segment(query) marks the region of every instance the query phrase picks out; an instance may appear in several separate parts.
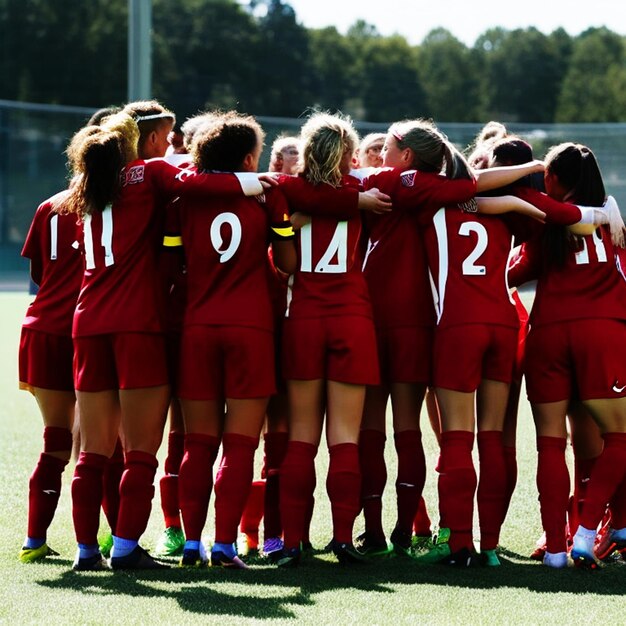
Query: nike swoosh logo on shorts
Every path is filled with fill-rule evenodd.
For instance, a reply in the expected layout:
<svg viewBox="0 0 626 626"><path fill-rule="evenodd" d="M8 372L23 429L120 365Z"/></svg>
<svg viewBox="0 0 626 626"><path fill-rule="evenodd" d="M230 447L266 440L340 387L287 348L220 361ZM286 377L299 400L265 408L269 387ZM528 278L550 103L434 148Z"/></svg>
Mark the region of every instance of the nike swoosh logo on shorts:
<svg viewBox="0 0 626 626"><path fill-rule="evenodd" d="M619 387L618 388L617 383L613 385L612 390L616 393L621 393L626 389L626 385Z"/></svg>

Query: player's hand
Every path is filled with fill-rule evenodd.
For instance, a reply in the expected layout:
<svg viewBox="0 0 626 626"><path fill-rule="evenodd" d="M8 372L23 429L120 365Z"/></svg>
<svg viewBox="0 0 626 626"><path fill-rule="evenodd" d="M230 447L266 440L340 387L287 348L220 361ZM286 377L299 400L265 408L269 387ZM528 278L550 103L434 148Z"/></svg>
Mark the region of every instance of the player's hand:
<svg viewBox="0 0 626 626"><path fill-rule="evenodd" d="M299 230L303 227L311 222L311 217L307 214L299 212L296 212L291 215L290 220L292 226L295 231Z"/></svg>
<svg viewBox="0 0 626 626"><path fill-rule="evenodd" d="M258 179L264 189L269 189L275 186L279 185L278 177L276 174L268 172L268 173L258 173Z"/></svg>
<svg viewBox="0 0 626 626"><path fill-rule="evenodd" d="M373 188L367 191L359 193L359 203L358 205L359 209L373 212L379 214L388 212L392 210L391 198L388 195L381 192L376 188Z"/></svg>

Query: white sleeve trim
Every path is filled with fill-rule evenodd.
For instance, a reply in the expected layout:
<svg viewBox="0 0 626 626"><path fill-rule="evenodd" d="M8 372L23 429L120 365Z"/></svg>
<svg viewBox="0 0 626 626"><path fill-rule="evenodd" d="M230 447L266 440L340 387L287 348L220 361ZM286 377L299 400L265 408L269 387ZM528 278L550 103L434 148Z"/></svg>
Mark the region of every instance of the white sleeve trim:
<svg viewBox="0 0 626 626"><path fill-rule="evenodd" d="M250 172L244 172L242 173L235 173L235 175L239 181L245 196L254 196L263 193L263 188L256 173Z"/></svg>

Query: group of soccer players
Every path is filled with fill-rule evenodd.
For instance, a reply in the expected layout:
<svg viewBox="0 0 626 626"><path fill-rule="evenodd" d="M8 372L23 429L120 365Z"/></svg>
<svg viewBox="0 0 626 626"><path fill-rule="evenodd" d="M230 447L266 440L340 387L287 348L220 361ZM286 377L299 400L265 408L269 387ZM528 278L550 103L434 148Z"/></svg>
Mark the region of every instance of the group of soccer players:
<svg viewBox="0 0 626 626"><path fill-rule="evenodd" d="M329 457L327 488L332 517L331 550L341 563L358 563L391 551L423 563L500 565L496 547L516 480L515 423L524 348L526 381L537 429L539 495L545 540L540 553L546 566L565 567L571 559L594 566L626 546L626 365L619 357L626 345L626 286L622 270L624 228L614 203L607 200L596 158L588 148L571 142L554 147L543 162L533 160L530 145L496 125L487 128L468 161L432 123L419 120L394 123L386 134L367 136L360 145L351 121L341 116L313 113L297 138L279 137L273 148L271 167L278 175L257 175L265 133L254 118L230 111L201 114L175 128L175 115L152 100L100 112L73 137L67 151L72 177L68 189L45 201L37 210L23 250L40 291L25 316L20 345L20 385L33 391L44 419L44 448L30 481L28 531L19 559L31 563L52 554L46 535L58 502L63 471L71 456L75 405L81 446L72 482L72 512L77 542L74 570L167 568L138 544L150 516L159 449L169 408L170 428L161 495L166 529L155 553L180 557L180 566L247 568L236 547L239 525L253 541L260 516L265 515L264 554L280 567L296 566L310 547L308 531L314 504L315 460L325 422ZM439 532L433 539L422 493L426 472L419 418L424 397L439 441ZM397 460L397 520L388 544L382 521L386 408L390 398ZM528 339L525 310L508 286L538 280ZM565 459L568 414L578 462L573 504ZM215 498L215 535L209 557L202 539L212 492ZM253 482L254 454L264 430L264 482ZM475 552L471 525L476 494L480 523L480 554ZM101 507L111 528L110 543L97 544ZM366 531L353 543L353 526L362 509ZM471 456L476 432L480 463L478 479ZM537 173L543 173L546 194L533 188ZM221 448L221 459L213 485L213 468Z"/></svg>

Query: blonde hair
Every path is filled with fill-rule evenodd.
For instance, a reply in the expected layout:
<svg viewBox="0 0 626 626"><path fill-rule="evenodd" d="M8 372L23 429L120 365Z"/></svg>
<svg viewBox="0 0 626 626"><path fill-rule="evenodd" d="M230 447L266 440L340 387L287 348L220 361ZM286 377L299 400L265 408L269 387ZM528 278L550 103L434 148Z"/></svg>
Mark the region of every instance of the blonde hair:
<svg viewBox="0 0 626 626"><path fill-rule="evenodd" d="M333 115L326 113L314 113L301 129L301 142L303 169L303 173L306 179L313 184L326 183L335 186L340 185L343 174L340 167L347 150L353 155L358 145L358 136L350 118L339 115Z"/></svg>
<svg viewBox="0 0 626 626"><path fill-rule="evenodd" d="M409 147L413 153L412 167L422 171L440 173L444 171L449 178L469 178L473 177L467 162L461 153L450 143L445 135L430 121L419 119L393 123L388 132L394 137L401 151Z"/></svg>
<svg viewBox="0 0 626 626"><path fill-rule="evenodd" d="M130 162L137 159L137 147L139 136L139 130L135 121L126 113L118 113L105 118L101 126L87 126L78 131L72 139L67 149L68 161L74 180L64 211L76 213L81 216L97 210L101 211L114 200L120 189L120 172Z"/></svg>

